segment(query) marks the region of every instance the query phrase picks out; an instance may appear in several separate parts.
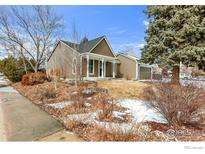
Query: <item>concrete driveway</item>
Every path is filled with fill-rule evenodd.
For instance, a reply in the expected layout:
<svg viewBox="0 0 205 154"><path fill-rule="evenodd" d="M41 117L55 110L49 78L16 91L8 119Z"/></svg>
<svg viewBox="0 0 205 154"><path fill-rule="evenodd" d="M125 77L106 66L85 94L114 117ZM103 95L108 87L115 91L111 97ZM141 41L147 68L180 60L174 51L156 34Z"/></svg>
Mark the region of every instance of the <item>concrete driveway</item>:
<svg viewBox="0 0 205 154"><path fill-rule="evenodd" d="M0 141L32 141L37 140L43 137L47 136L63 129L63 127L58 121L31 102L26 98L21 95L14 89L10 86L7 86L5 79L4 80L2 76L0 76Z"/></svg>

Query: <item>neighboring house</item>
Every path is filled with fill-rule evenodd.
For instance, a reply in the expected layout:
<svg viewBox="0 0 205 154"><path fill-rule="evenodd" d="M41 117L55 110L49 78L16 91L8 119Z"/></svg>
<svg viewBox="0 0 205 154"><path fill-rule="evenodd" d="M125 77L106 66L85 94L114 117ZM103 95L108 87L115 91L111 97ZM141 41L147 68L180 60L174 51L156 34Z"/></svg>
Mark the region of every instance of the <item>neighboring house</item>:
<svg viewBox="0 0 205 154"><path fill-rule="evenodd" d="M85 78L85 79L96 78L104 78L108 77L111 78L115 78L116 74L116 66L118 62L114 53L106 37L102 36L91 40L89 40L85 38L80 42L82 43L77 44L70 42L61 40L57 44L48 60L47 68L47 72L59 72L57 73L60 77L65 78L72 79L76 77L77 69L77 64L80 64L80 70L81 76Z"/></svg>
<svg viewBox="0 0 205 154"><path fill-rule="evenodd" d="M117 58L120 62L118 65L119 68L118 69L120 73L121 73L123 78L137 80L141 80L152 79L153 73L153 68L157 67L156 65L152 65L140 63L138 58L137 57L125 54L119 54L118 53Z"/></svg>
<svg viewBox="0 0 205 154"><path fill-rule="evenodd" d="M138 76L138 63L139 65L138 60L136 57L129 55L123 54L119 54L118 53L117 58L120 62L119 66L118 64L119 69L118 69L120 73L121 73L123 78L130 79L139 79Z"/></svg>

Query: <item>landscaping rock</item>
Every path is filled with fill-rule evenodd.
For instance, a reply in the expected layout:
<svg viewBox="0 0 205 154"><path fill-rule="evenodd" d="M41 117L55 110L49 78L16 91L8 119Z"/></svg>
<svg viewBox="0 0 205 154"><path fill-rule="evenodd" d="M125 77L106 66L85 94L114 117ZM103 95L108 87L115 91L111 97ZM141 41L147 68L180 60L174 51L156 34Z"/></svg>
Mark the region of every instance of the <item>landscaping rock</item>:
<svg viewBox="0 0 205 154"><path fill-rule="evenodd" d="M87 102L86 102L83 104L87 107L91 107L91 104Z"/></svg>
<svg viewBox="0 0 205 154"><path fill-rule="evenodd" d="M96 94L96 90L93 88L88 88L81 91L81 92L83 95L90 96L94 94L95 92Z"/></svg>
<svg viewBox="0 0 205 154"><path fill-rule="evenodd" d="M191 120L190 121L191 125L196 126L194 127L198 126L196 127L200 129L205 129L205 110L201 110L197 112L191 116Z"/></svg>

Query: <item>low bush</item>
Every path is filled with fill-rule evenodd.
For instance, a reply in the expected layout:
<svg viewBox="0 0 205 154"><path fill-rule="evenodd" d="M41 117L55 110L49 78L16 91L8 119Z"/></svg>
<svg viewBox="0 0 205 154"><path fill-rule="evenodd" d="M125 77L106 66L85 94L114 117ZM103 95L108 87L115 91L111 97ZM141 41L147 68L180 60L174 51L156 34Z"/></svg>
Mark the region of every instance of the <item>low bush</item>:
<svg viewBox="0 0 205 154"><path fill-rule="evenodd" d="M192 76L195 77L201 76L205 76L205 72L202 70L197 69L199 68L193 68L192 71Z"/></svg>
<svg viewBox="0 0 205 154"><path fill-rule="evenodd" d="M48 80L46 74L42 72L37 72L35 73L30 73L23 75L23 76L21 81L22 85L30 85L41 84Z"/></svg>
<svg viewBox="0 0 205 154"><path fill-rule="evenodd" d="M44 91L46 92L42 95L47 99L50 99L58 97L57 96L57 95L56 91L52 90L53 91L48 90L50 91Z"/></svg>
<svg viewBox="0 0 205 154"><path fill-rule="evenodd" d="M201 125L198 123L193 123L195 124L191 123L193 115L200 110L203 106L205 93L203 89L200 89L195 87L191 85L184 86L167 84L163 83L164 84L158 84L152 87L149 87L144 90L145 99L149 102L148 103L164 116L170 125L176 126L189 125L193 125L197 128L197 125Z"/></svg>
<svg viewBox="0 0 205 154"><path fill-rule="evenodd" d="M135 124L128 130L124 130L119 127L113 127L109 126L110 131L106 130L109 128L107 127L100 127L95 124L88 124L78 121L73 120L69 120L65 122L65 127L69 130L75 133L87 141L166 141L166 137L162 132L158 131L153 131L147 126L142 123L142 124L135 125Z"/></svg>
<svg viewBox="0 0 205 154"><path fill-rule="evenodd" d="M88 141L137 141L137 135L130 131L131 132L114 131L116 132L109 132L105 129L103 128L99 128L98 126L91 124L86 124L81 122L70 120L65 124L65 125L67 129L74 132L85 140Z"/></svg>
<svg viewBox="0 0 205 154"><path fill-rule="evenodd" d="M110 103L109 104L108 100L104 99L102 103L102 112L99 113L99 119L103 121L110 121L110 119L113 119L113 115L114 107L113 101Z"/></svg>
<svg viewBox="0 0 205 154"><path fill-rule="evenodd" d="M17 82L21 81L23 75L26 74L25 67L23 63L23 59L21 58L15 58L11 56L7 57L9 58L5 58L1 60L0 61L0 69L3 74L11 81L13 82ZM32 69L26 60L26 65L27 71L32 71Z"/></svg>

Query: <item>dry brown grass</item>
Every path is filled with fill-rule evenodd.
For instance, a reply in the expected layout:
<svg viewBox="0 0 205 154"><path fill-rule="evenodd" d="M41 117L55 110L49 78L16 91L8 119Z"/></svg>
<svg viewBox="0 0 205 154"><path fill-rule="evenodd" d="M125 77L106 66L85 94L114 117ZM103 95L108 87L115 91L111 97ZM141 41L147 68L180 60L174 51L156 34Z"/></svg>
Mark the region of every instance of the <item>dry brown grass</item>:
<svg viewBox="0 0 205 154"><path fill-rule="evenodd" d="M118 111L120 112L126 110L126 109L122 107L117 105L112 98L107 92L105 89L95 87L98 85L94 82L84 82L79 84L77 88L75 85L66 84L66 83L57 82L56 85L57 89L55 89L55 84L51 82L44 82L46 83L30 86L24 86L20 83L13 84L13 87L17 89L22 95L28 98L33 102L41 107L49 113L57 117L62 117L70 114L74 114L85 113L94 112L97 110L101 110L105 111L102 115L107 117L103 119L113 121L114 117L110 116L110 118L108 118L108 111L110 115L111 115L112 115L112 111ZM72 104L67 106L62 109L54 108L45 104L47 104L63 102L64 101L70 101L75 102ZM91 95L87 95L82 92L86 89L91 89L95 92ZM128 119L127 116L126 119Z"/></svg>
<svg viewBox="0 0 205 154"><path fill-rule="evenodd" d="M67 121L65 124L66 128L71 131L74 132L84 139L84 140L89 141L137 141L137 135L136 135L131 132L124 133L122 132L112 132L114 133L109 132L104 129L92 124L85 124L81 122L75 121Z"/></svg>
<svg viewBox="0 0 205 154"><path fill-rule="evenodd" d="M46 82L41 84L33 85L25 85L27 86L22 85L20 82L12 85L12 86L24 96L28 98L33 102L37 104L43 104L59 102L69 100L74 100L76 101L80 99L78 98L84 97L88 97L86 96L85 96L81 93L83 89L90 87L96 88L94 87L98 86L92 82L87 82L81 83L80 82L78 87L75 87L75 85L68 84L60 82L55 83L53 82ZM55 98L54 96L55 94Z"/></svg>
<svg viewBox="0 0 205 154"><path fill-rule="evenodd" d="M130 130L124 131L121 130L123 129L115 128L110 128L111 130L109 131L104 128L101 127L101 128L94 124L87 124L77 121L71 120L69 120L65 122L65 125L67 129L73 132L82 138L86 141L165 141L166 139L165 135L162 132L158 131L158 132L150 130L148 127L148 130L142 122L142 124L134 125L133 126Z"/></svg>
<svg viewBox="0 0 205 154"><path fill-rule="evenodd" d="M144 92L149 104L153 107L164 116L170 125L175 126L185 126L190 125L195 127L198 128L204 127L204 118L201 117L198 113L204 111L204 100L205 92L203 89L197 88L192 85L183 86L177 85L167 84L163 83L165 84L157 84L153 87L149 87L144 90Z"/></svg>
<svg viewBox="0 0 205 154"><path fill-rule="evenodd" d="M143 89L149 86L148 85L148 84L136 81L120 80L105 80L101 81L97 81L98 83L98 87L104 88L108 89L108 93L114 98L118 99L123 98L139 99L143 99L144 98L143 93Z"/></svg>

